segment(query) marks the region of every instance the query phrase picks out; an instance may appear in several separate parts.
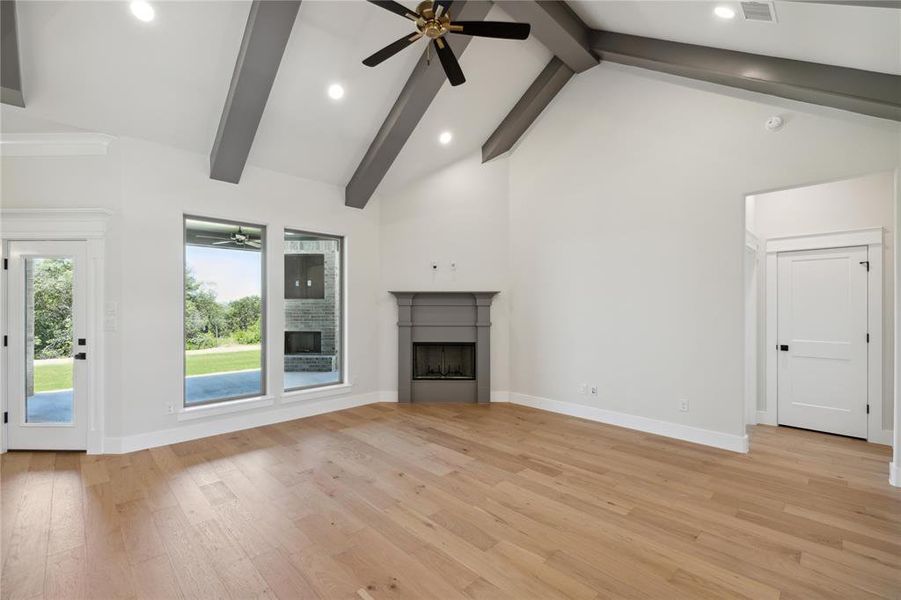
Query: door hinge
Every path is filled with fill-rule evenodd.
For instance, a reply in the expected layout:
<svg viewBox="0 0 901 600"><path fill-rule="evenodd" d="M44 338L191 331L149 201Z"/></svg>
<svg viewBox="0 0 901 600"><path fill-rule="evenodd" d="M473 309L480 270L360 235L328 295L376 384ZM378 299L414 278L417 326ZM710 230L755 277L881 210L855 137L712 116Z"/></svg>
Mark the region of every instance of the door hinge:
<svg viewBox="0 0 901 600"><path fill-rule="evenodd" d="M869 414L870 412L870 406L868 403L866 406L866 413Z"/></svg>
<svg viewBox="0 0 901 600"><path fill-rule="evenodd" d="M865 266L868 273L870 270L870 261L860 261L859 265L860 264Z"/></svg>
<svg viewBox="0 0 901 600"><path fill-rule="evenodd" d="M3 346L6 347L8 346L8 337L9 336L5 335L3 337Z"/></svg>
<svg viewBox="0 0 901 600"><path fill-rule="evenodd" d="M870 343L870 335L868 332L866 335L866 342L869 343Z"/></svg>
<svg viewBox="0 0 901 600"><path fill-rule="evenodd" d="M3 261L3 270L8 270L8 258L4 258Z"/></svg>
<svg viewBox="0 0 901 600"><path fill-rule="evenodd" d="M3 422L4 424L8 423L8 412L6 411L4 411L3 416Z"/></svg>

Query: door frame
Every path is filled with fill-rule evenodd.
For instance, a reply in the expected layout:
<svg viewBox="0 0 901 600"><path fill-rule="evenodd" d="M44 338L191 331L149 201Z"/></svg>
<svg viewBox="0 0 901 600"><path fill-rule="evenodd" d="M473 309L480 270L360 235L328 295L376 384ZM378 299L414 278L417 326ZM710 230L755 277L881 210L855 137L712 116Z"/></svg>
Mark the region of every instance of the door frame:
<svg viewBox="0 0 901 600"><path fill-rule="evenodd" d="M32 209L0 209L0 252L4 258L8 257L8 243L12 241L86 241L87 263L84 270L86 297L86 331L89 340L90 356L87 367L88 420L87 451L90 455L103 453L104 425L104 369L105 273L105 236L111 211L97 208L73 209L36 208ZM9 347L3 347L0 362L0 408L5 413L9 406L8 389ZM8 323L7 270L2 269L0 279L0 303L4 323ZM8 438L6 424L0 424L0 452L7 452Z"/></svg>
<svg viewBox="0 0 901 600"><path fill-rule="evenodd" d="M757 423L778 425L778 321L776 317L778 305L778 253L785 252L864 246L868 247L869 273L868 282L867 325L871 339L867 349L867 401L870 408L867 421L867 441L890 445L892 441L892 430L886 428L883 419L883 264L884 229L874 228L774 238L766 241L766 298L764 316L766 327L766 409L757 411Z"/></svg>

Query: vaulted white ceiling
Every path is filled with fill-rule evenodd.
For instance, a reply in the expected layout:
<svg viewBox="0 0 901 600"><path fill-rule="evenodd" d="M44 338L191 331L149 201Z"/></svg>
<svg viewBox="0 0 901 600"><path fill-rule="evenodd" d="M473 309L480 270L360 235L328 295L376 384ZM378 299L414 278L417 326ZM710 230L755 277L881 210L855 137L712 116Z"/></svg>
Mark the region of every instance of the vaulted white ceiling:
<svg viewBox="0 0 901 600"><path fill-rule="evenodd" d="M127 2L45 1L19 3L19 32L27 110L4 108L4 131L50 130L40 119L58 123L61 130L72 128L137 137L204 154L210 153L250 7L250 1L186 1L155 2L156 20L145 24L132 17ZM344 186L353 173L426 45L423 40L373 69L362 66L361 59L409 31L409 22L363 1L303 1L248 161L253 165ZM767 24L717 20L711 13L714 3L675 1L574 1L572 7L591 27L686 42L901 74L901 10L776 2L778 24ZM525 42L474 38L460 59L468 83L455 88L445 83L386 177L381 189L389 190L477 151L548 61L551 54L534 37ZM326 90L332 82L344 85L347 94L339 103L328 98ZM436 143L440 131L451 130L455 139L446 147ZM495 6L486 18L493 20L512 20Z"/></svg>
<svg viewBox="0 0 901 600"><path fill-rule="evenodd" d="M143 138L198 152L210 150L229 85L249 9L250 2L156 2L156 21L144 24L133 17L126 2L69 2L18 2L18 22L23 84L28 114L92 131Z"/></svg>
<svg viewBox="0 0 901 600"><path fill-rule="evenodd" d="M19 33L27 108L21 117L4 107L4 113L19 131L34 116L80 129L142 138L201 153L210 153L250 7L250 1L155 2L156 19L147 24L132 17L127 2L19 2ZM349 180L427 44L423 40L373 69L361 65L361 59L410 31L410 22L363 1L303 1L247 163L342 186ZM460 155L477 150L551 57L535 39L524 42L476 39L460 58L468 83L455 88L445 84L408 145L419 150L400 156L393 167L395 184L458 159ZM331 83L341 83L347 92L341 102L332 101L325 92ZM447 147L438 146L436 128L452 129L455 141ZM510 20L498 7L492 7L489 19Z"/></svg>

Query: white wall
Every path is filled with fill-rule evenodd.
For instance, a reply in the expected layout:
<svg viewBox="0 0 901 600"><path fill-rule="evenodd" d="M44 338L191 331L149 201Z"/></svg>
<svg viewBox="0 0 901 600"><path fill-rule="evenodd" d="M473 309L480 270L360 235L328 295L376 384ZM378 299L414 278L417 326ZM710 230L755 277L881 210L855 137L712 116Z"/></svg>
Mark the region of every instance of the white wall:
<svg viewBox="0 0 901 600"><path fill-rule="evenodd" d="M883 428L891 431L893 418L894 314L894 253L895 237L894 214L894 172L887 171L860 177L750 196L748 200L754 207L754 229L764 251L766 241L774 238L857 229L881 227L885 229L883 252L884 267L883 272L884 305L883 326ZM765 340L767 314L763 314L765 308L766 264L764 259L760 264L760 296L761 317L758 324L758 339ZM759 367L758 389L765 390L766 372L765 346L759 343L758 363ZM758 410L767 410L765 392L758 395Z"/></svg>
<svg viewBox="0 0 901 600"><path fill-rule="evenodd" d="M203 428L203 421L181 422L166 410L169 403L179 407L182 401L181 300L182 268L182 216L186 213L267 224L270 239L268 293L274 298L282 294L282 261L278 241L284 227L346 235L349 311L349 365L355 397L378 391L376 298L379 284L379 208L376 200L364 211L344 207L342 188L251 167L246 168L240 186L210 180L208 173L208 157L124 137L112 143L108 157L3 158L2 207L103 207L113 210L107 247L107 302L119 303L118 331L106 334L106 435L129 448L129 438L148 440L152 432L167 431L165 439L177 439L182 427ZM232 418L230 427L267 421L266 412L289 415L299 412L298 403L289 408L276 405ZM282 338L283 314L273 309L268 313L269 363L273 365ZM277 396L281 386L274 368L269 371L269 391ZM206 423L223 420L212 416Z"/></svg>
<svg viewBox="0 0 901 600"><path fill-rule="evenodd" d="M181 399L180 350L181 216L183 212L262 222L276 233L282 226L347 234L353 394L396 390L396 310L388 289L500 290L492 316L492 389L707 430L735 438L743 434L743 273L744 199L746 194L891 169L899 163L899 127L886 121L848 117L838 111L800 109L703 90L674 78L650 77L640 70L603 64L572 79L509 158L482 165L475 155L399 191L384 191L363 211L345 208L340 188L249 167L239 187L209 180L207 157L130 139L118 140L107 158L3 159L3 206L106 206L115 210L109 242L108 300L120 303L120 331L109 335L107 435L124 437L182 430L188 426L165 412L166 404ZM277 406L214 421L220 429L257 423L260 414L293 415ZM764 119L778 113L788 118L785 130L774 134L764 131ZM581 382L600 386L597 399L579 393ZM268 332L280 340L280 316L272 313ZM277 274L282 266L273 252L267 265ZM268 292L280 294L280 277L272 277ZM436 276L427 268L432 259L443 265ZM690 400L689 412L678 411L680 398ZM457 272L446 269L451 259L458 263Z"/></svg>
<svg viewBox="0 0 901 600"><path fill-rule="evenodd" d="M381 293L379 300L380 326L380 374L381 390L397 391L397 312L395 298L386 292L390 290L467 291L499 291L492 304L491 351L491 388L495 398L502 397L509 388L508 314L509 310L508 167L506 159L483 165L477 153L401 189L380 193ZM430 268L433 261L438 262L439 269L436 273ZM450 262L456 262L456 270L450 270Z"/></svg>
<svg viewBox="0 0 901 600"><path fill-rule="evenodd" d="M894 168L899 159L898 125L886 121L851 119L836 111L787 112L773 103L722 95L678 84L679 79L649 77L639 70L602 64L570 81L511 157L511 391L736 435L743 434L743 275L744 197L750 193ZM775 113L788 117L785 129L775 134L764 130L764 120ZM580 382L597 383L601 392L596 399L578 392ZM690 400L690 412L679 412L680 398Z"/></svg>

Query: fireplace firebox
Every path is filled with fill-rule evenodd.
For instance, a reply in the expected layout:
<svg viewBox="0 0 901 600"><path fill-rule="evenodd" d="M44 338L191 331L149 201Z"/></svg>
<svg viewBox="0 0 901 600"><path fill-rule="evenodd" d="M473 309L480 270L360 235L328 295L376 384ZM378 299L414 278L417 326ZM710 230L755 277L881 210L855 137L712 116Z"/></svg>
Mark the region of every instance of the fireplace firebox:
<svg viewBox="0 0 901 600"><path fill-rule="evenodd" d="M321 353L321 341L322 333L317 331L285 331L285 346L284 351L285 355L308 354L317 354Z"/></svg>
<svg viewBox="0 0 901 600"><path fill-rule="evenodd" d="M475 380L475 343L414 343L413 360L413 380L442 380L446 379L465 380Z"/></svg>

